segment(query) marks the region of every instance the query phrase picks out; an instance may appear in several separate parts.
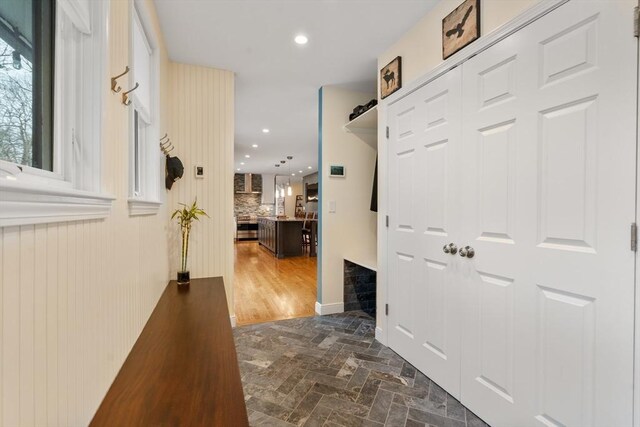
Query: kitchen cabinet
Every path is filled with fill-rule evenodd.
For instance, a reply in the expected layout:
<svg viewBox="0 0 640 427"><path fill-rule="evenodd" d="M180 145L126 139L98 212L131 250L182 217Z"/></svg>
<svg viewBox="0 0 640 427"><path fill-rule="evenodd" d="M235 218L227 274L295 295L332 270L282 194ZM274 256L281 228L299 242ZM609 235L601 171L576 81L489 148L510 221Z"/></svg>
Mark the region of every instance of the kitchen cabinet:
<svg viewBox="0 0 640 427"><path fill-rule="evenodd" d="M300 256L303 254L302 243L302 230L303 220L293 219L289 219L279 220L275 218L266 217L258 219L258 236L259 244L272 252L276 257L281 258L296 256Z"/></svg>
<svg viewBox="0 0 640 427"><path fill-rule="evenodd" d="M271 205L275 204L275 175L262 174L262 179L261 191L262 189L261 200L262 205Z"/></svg>
<svg viewBox="0 0 640 427"><path fill-rule="evenodd" d="M258 236L259 244L263 246L275 254L277 250L276 241L276 221L271 219L264 218L260 218L258 221Z"/></svg>

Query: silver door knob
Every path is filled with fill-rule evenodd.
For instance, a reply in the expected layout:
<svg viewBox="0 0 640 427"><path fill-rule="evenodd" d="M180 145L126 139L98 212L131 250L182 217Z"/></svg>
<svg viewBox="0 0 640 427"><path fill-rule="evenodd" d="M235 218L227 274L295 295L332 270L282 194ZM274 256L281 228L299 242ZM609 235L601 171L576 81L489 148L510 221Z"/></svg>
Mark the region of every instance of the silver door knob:
<svg viewBox="0 0 640 427"><path fill-rule="evenodd" d="M456 254L458 250L457 246L453 243L450 243L450 244L443 246L443 252L449 254L454 255Z"/></svg>
<svg viewBox="0 0 640 427"><path fill-rule="evenodd" d="M475 250L471 247L470 246L466 246L460 249L460 256L462 257L473 258L475 254Z"/></svg>

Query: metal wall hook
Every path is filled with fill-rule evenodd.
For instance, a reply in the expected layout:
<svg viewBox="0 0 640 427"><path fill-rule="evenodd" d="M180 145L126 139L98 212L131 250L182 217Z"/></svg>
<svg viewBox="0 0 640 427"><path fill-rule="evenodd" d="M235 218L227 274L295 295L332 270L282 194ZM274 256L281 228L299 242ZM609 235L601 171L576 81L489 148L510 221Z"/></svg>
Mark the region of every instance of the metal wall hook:
<svg viewBox="0 0 640 427"><path fill-rule="evenodd" d="M165 155L169 155L169 154L174 148L175 147L171 144L170 144L166 146L161 143L160 146L161 150Z"/></svg>
<svg viewBox="0 0 640 427"><path fill-rule="evenodd" d="M127 74L130 70L130 69L127 65L124 72L118 75L111 78L111 89L114 93L118 93L120 92L122 88L117 84L117 79Z"/></svg>
<svg viewBox="0 0 640 427"><path fill-rule="evenodd" d="M160 145L164 147L169 146L171 145L171 141L169 137L166 141L162 142L160 142Z"/></svg>
<svg viewBox="0 0 640 427"><path fill-rule="evenodd" d="M139 84L140 83L136 82L135 86L131 89L128 91L122 93L122 103L127 106L131 104L131 102L129 99L128 94L134 91L139 88Z"/></svg>

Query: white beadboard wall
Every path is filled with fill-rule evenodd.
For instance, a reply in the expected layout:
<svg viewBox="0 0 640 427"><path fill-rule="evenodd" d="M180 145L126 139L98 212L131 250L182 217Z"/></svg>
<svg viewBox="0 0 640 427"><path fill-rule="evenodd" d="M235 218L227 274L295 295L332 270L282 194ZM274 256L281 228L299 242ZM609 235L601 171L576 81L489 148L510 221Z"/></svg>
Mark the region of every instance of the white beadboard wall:
<svg viewBox="0 0 640 427"><path fill-rule="evenodd" d="M169 221L165 205L157 216L129 217L127 202L128 172L128 114L118 95L110 94L109 81L105 81L103 160L103 180L106 192L117 198L109 218L101 220L0 228L0 426L83 426L88 424L149 316L166 284L169 276L167 238ZM110 38L108 75L119 74L128 62L129 0L110 0L109 34ZM162 45L161 85L163 106L168 105L168 61ZM152 1L147 0L150 10L155 10Z"/></svg>
<svg viewBox="0 0 640 427"><path fill-rule="evenodd" d="M178 203L192 203L197 196L198 203L211 217L199 220L192 228L189 252L189 268L192 278L218 276L223 276L230 311L233 316L233 233L234 89L234 74L229 71L171 62L171 128L169 132L177 154L184 164L185 170L183 178L176 182L169 194L170 212L179 207ZM178 225L171 225L169 241L171 277L175 277L179 265L180 235ZM195 179L194 170L195 165L204 167L204 179Z"/></svg>

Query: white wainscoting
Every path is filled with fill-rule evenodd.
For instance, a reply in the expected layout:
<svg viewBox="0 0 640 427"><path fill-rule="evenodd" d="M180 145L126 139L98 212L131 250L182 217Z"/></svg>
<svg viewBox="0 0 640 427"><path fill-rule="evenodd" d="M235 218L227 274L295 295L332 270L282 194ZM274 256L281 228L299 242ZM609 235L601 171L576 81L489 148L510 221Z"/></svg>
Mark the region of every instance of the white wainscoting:
<svg viewBox="0 0 640 427"><path fill-rule="evenodd" d="M0 426L82 426L88 424L142 329L167 283L168 273L167 227L169 222L166 205L160 208L158 215L130 217L128 207L128 109L122 105L120 96L111 93L105 80L103 160L103 190L116 198L107 219L5 227L0 229ZM110 46L108 76L119 74L128 62L129 1L110 1ZM163 87L166 89L168 61L163 47L162 61Z"/></svg>
<svg viewBox="0 0 640 427"><path fill-rule="evenodd" d="M179 208L178 203L192 203L196 197L199 204L210 216L195 223L192 229L189 252L189 267L192 278L223 276L230 314L234 315L233 294L233 240L234 236L233 207L234 115L234 76L232 72L190 65L171 63L171 70L171 127L168 131L175 149L171 154L179 157L185 166L184 177L175 183L169 194L169 211ZM170 260L171 278L175 277L179 261L180 235L178 226L173 222L169 230ZM204 176L201 180L194 177L194 169L196 165L204 167Z"/></svg>

